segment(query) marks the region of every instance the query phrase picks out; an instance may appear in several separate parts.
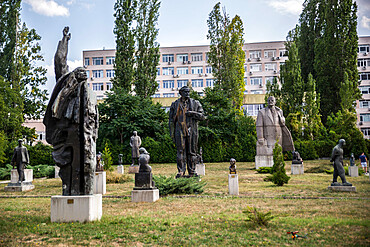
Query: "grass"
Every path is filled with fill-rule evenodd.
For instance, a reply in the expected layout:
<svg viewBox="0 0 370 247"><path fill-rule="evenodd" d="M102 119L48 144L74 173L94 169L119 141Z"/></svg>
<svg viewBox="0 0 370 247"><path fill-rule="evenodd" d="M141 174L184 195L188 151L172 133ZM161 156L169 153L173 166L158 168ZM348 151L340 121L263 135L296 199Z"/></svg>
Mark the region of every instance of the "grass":
<svg viewBox="0 0 370 247"><path fill-rule="evenodd" d="M155 203L132 203L129 197L117 198L103 198L103 216L101 221L84 224L78 223L50 223L50 198L0 198L0 246L154 246L244 246L257 245L282 246L286 245L319 246L339 245L344 246L369 246L370 242L369 177L347 178L357 187L357 193L347 193L329 192L326 187L331 183L332 175L317 173L308 173L292 177L288 184L281 187L262 181L266 174L259 174L253 169L253 163L237 163L239 178L239 189L241 197L228 196L227 177L229 163L206 164L206 175L201 179L207 183L203 196L189 197L179 197L173 196L163 197ZM0 184L0 196L9 195L61 195L61 183L59 179L34 180L36 189L30 192L14 193L5 193L3 189L5 185ZM274 217L267 227L261 227L246 221L246 215L242 212L248 207L254 207L263 212L271 211ZM107 195L129 196L134 184L133 180L122 184L107 184ZM152 164L154 175L174 175L176 171L176 164ZM308 234L306 239L292 240L287 231L299 231L300 235ZM327 161L306 161L304 170L329 162ZM283 199L284 196L318 197L331 197L328 199ZM286 166L288 172L290 167Z"/></svg>

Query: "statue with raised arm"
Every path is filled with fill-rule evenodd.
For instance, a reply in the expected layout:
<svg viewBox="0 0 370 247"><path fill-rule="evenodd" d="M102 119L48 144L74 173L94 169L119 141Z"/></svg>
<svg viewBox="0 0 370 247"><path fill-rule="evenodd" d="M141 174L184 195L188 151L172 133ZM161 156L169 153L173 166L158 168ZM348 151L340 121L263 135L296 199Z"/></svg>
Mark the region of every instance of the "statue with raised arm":
<svg viewBox="0 0 370 247"><path fill-rule="evenodd" d="M179 91L181 98L178 99L171 104L169 118L169 127L171 136L177 148L177 165L178 173L176 177L180 177L184 176L187 168L188 170L189 176L197 176L195 169L198 156L198 122L205 119L202 106L200 102L189 97L190 88L184 85Z"/></svg>
<svg viewBox="0 0 370 247"><path fill-rule="evenodd" d="M52 156L57 166L60 167L59 175L62 180L63 195L93 195L94 175L96 167L96 143L98 127L98 114L96 96L88 86L86 81L87 77L85 69L81 67L77 68L71 72L68 72L67 60L68 44L70 37L69 28L65 27L63 31L63 37L59 44L54 59L56 83L46 110L43 122L46 128L46 141L53 146Z"/></svg>
<svg viewBox="0 0 370 247"><path fill-rule="evenodd" d="M331 158L331 160L329 161L333 162L334 171L333 176L333 181L331 185L332 186L352 186L352 184L347 182L345 176L345 171L343 167L343 146L345 145L345 141L344 139L340 139L337 145L333 148ZM342 179L342 184L338 183L337 180L338 176Z"/></svg>

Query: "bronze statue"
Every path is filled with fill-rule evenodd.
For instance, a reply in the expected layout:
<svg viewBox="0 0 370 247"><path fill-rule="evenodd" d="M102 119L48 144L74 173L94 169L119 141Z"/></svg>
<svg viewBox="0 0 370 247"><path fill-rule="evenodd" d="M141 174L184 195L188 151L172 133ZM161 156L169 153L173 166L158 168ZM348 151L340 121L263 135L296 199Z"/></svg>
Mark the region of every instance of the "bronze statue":
<svg viewBox="0 0 370 247"><path fill-rule="evenodd" d="M24 170L29 163L29 156L28 151L26 147L22 145L23 141L24 140L20 139L18 141L18 145L14 150L14 151L11 163L12 163L13 167L13 170L15 165L17 166L17 171L19 176L18 183L23 183L21 182L25 181Z"/></svg>
<svg viewBox="0 0 370 247"><path fill-rule="evenodd" d="M188 170L189 176L196 176L195 167L198 157L198 122L206 119L203 113L203 109L200 102L189 97L190 88L184 85L179 91L181 98L178 99L171 104L169 118L169 128L172 139L176 145L177 151L177 165L178 173L176 177L180 177L184 176L187 168Z"/></svg>
<svg viewBox="0 0 370 247"><path fill-rule="evenodd" d="M96 172L100 172L104 171L104 167L103 169L104 163L102 158L102 154L100 151L96 156Z"/></svg>
<svg viewBox="0 0 370 247"><path fill-rule="evenodd" d="M150 156L148 152L147 152L145 148L141 147L139 150L140 154L139 159L139 172L135 174L135 186L134 190L151 190L156 189L155 187L155 183L152 178L152 169L150 165L149 164Z"/></svg>
<svg viewBox="0 0 370 247"><path fill-rule="evenodd" d="M130 141L130 145L132 149L132 166L135 165L136 162L134 161L137 160L138 161L140 153L139 154L139 149L141 145L141 138L137 135L137 131L133 131L133 136L131 136Z"/></svg>
<svg viewBox="0 0 370 247"><path fill-rule="evenodd" d="M343 146L345 145L345 141L344 139L340 139L338 143L333 149L330 162L333 162L334 171L333 176L333 181L331 185L332 186L352 186L352 184L347 182L345 176L345 171L343 167ZM342 179L342 184L338 183L337 180L338 176Z"/></svg>
<svg viewBox="0 0 370 247"><path fill-rule="evenodd" d="M96 143L98 127L98 112L96 102L96 96L88 86L86 81L87 77L85 69L81 67L77 68L71 72L68 72L67 60L68 44L70 37L69 28L65 27L63 31L63 37L59 44L54 58L55 68L56 83L47 108L43 122L46 127L46 141L53 146L52 156L57 165L60 169L59 176L61 177L63 185L63 195L93 195L94 176L96 165Z"/></svg>
<svg viewBox="0 0 370 247"><path fill-rule="evenodd" d="M235 174L237 173L236 168L236 160L233 158L230 159L230 164L229 168L230 174Z"/></svg>

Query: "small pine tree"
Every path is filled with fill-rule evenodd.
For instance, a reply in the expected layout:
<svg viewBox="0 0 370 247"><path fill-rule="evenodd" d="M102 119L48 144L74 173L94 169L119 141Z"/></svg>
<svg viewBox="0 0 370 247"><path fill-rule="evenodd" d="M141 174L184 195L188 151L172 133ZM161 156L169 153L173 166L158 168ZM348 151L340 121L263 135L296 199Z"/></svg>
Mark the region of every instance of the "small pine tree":
<svg viewBox="0 0 370 247"><path fill-rule="evenodd" d="M271 181L278 186L282 186L289 181L290 177L286 175L286 173L284 159L282 151L282 147L276 141L273 151L273 158L274 164L272 168L272 170Z"/></svg>
<svg viewBox="0 0 370 247"><path fill-rule="evenodd" d="M111 152L109 148L108 142L106 142L105 145L105 147L102 154L102 158L104 163L104 170L109 171L113 171L113 165L112 167L113 161Z"/></svg>

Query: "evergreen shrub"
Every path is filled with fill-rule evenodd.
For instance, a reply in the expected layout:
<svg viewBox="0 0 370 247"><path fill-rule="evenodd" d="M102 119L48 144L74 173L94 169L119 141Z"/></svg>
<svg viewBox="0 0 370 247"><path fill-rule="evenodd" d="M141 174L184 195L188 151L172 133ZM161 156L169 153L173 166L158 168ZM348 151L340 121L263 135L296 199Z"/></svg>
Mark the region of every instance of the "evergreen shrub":
<svg viewBox="0 0 370 247"><path fill-rule="evenodd" d="M199 194L203 193L206 183L202 181L200 181L199 177L183 178L174 178L174 176L170 177L160 175L158 176L153 176L153 179L155 183L155 185L159 190L160 195L162 196L170 194Z"/></svg>
<svg viewBox="0 0 370 247"><path fill-rule="evenodd" d="M34 166L27 166L27 169L31 169L33 170L33 174L34 178L43 178L41 177L54 178L55 176L55 168L54 166L46 165L38 165Z"/></svg>
<svg viewBox="0 0 370 247"><path fill-rule="evenodd" d="M272 171L272 167L261 167L256 170L258 173L266 174L267 173L271 173Z"/></svg>

